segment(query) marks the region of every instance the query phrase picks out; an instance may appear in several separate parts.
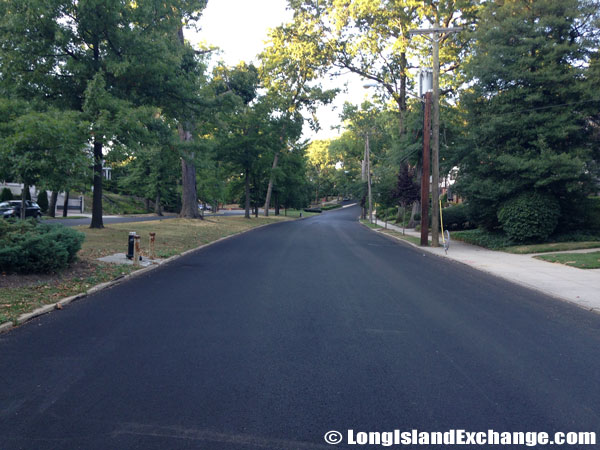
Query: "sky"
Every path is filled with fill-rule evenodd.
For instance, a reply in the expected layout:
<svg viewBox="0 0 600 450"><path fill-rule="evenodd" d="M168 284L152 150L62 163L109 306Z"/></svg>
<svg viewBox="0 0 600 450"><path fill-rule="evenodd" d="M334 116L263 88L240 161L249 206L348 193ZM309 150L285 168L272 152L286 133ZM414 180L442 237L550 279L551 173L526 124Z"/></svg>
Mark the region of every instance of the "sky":
<svg viewBox="0 0 600 450"><path fill-rule="evenodd" d="M219 47L223 52L215 58L221 59L228 65L235 65L242 61L248 62L257 60L256 55L261 51L268 36L268 30L292 19L291 11L286 10L287 0L208 0L208 4L199 23L201 30L197 33L187 32L186 37L193 45L202 42ZM347 82L349 86L347 94L340 94L333 104L319 109L317 116L321 125L321 130L315 134L307 125L304 130L304 138L323 139L335 137L339 132L330 130L332 126L340 125L339 114L345 100L358 104L368 97L369 92L362 87L363 83L359 77L354 75L348 75L333 81L323 79L323 87L328 88L341 87Z"/></svg>

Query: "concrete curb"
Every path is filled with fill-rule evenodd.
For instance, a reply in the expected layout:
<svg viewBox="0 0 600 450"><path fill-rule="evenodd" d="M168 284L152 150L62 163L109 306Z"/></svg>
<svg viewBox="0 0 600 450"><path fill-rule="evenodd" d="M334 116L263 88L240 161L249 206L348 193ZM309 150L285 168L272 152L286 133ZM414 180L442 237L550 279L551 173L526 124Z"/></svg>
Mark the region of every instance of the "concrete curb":
<svg viewBox="0 0 600 450"><path fill-rule="evenodd" d="M73 301L78 300L126 281L139 276L194 252L198 251L222 241L228 239L268 226L284 222L280 221L261 225L226 236L192 249L187 250L177 255L172 256L164 260L159 264L151 265L124 276L119 277L113 280L96 285L92 287L85 292L68 297L63 298L54 303L45 305L29 313L21 314L16 320L14 325L13 322L6 322L0 325L0 334L7 332L19 325L39 316L46 314L56 309L61 309Z"/></svg>

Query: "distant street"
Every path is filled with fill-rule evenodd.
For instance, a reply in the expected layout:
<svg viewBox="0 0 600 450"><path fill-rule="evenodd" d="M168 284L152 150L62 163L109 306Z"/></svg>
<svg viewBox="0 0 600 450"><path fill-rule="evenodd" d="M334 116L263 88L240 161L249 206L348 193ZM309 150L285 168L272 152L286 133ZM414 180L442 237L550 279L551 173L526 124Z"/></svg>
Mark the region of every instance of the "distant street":
<svg viewBox="0 0 600 450"><path fill-rule="evenodd" d="M462 429L469 431L595 431L600 435L600 316L378 235L357 223L359 207L352 207L297 221L279 223L215 244L149 273L34 320L0 337L0 450L25 449L139 449L274 450L384 447L346 444L346 430L367 431L415 430L432 432ZM330 430L340 431L345 439L337 446L328 446L322 437ZM440 446L392 447L397 448L453 448Z"/></svg>

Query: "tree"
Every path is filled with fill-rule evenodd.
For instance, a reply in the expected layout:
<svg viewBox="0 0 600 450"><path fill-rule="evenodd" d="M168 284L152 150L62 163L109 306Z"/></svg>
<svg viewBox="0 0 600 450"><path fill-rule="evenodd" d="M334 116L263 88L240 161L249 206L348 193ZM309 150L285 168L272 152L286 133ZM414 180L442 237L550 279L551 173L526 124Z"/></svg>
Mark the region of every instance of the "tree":
<svg viewBox="0 0 600 450"><path fill-rule="evenodd" d="M18 97L42 99L60 109L84 111L92 125L89 139L93 148L94 190L91 228L102 228L102 160L113 145L127 145L128 130L120 121L128 123L129 110L145 105L163 106L175 115L176 105L192 103L196 95L189 82L196 60L192 49L180 43L181 26L194 23L207 0L139 0L135 2L124 2L117 0L9 0L0 5L0 37L5 44L0 49L3 88Z"/></svg>
<svg viewBox="0 0 600 450"><path fill-rule="evenodd" d="M291 147L300 137L304 121L302 113L309 113L309 123L313 129L317 129L316 111L317 105L330 103L338 91L334 90L324 91L319 83L314 82L327 71L327 63L315 56L323 53L323 41L310 32L310 24L296 23L279 26L270 32L270 41L261 55L260 77L263 87L267 89L266 96L270 103L280 130L279 135L279 147L275 152L264 205L265 215L268 216L272 192L276 176L276 171L280 155Z"/></svg>
<svg viewBox="0 0 600 450"><path fill-rule="evenodd" d="M402 208L403 216L402 222L403 224L403 233L404 231L406 207L418 200L420 195L418 186L414 179L414 170L410 169L409 165L406 163L402 165L398 174L397 181L396 195L399 203Z"/></svg>
<svg viewBox="0 0 600 450"><path fill-rule="evenodd" d="M81 171L89 161L86 153L87 123L81 120L81 114L74 112L67 113L55 110L37 111L29 109L29 105L21 101L3 100L0 104L0 163L10 167L11 175L18 181L24 184L21 210L23 218L25 213L24 201L31 185L39 185L42 180L51 178L59 170L68 173L68 169L75 171Z"/></svg>
<svg viewBox="0 0 600 450"><path fill-rule="evenodd" d="M158 215L162 215L162 206L163 200L174 195L177 183L181 173L179 169L179 154L177 150L177 134L174 129L174 125L164 117L157 114L146 122L147 133L144 138L135 149L125 165L127 169L126 175L119 179L119 185L130 193L154 201L154 212Z"/></svg>
<svg viewBox="0 0 600 450"><path fill-rule="evenodd" d="M243 63L232 69L218 67L213 82L222 85L216 92L225 92L231 103L228 109L224 109L220 115L220 127L217 131L218 135L218 147L219 157L228 163L237 173L241 173L244 181L245 217L250 219L251 191L251 186L257 184L257 175L260 169L261 155L271 154L277 144L278 138L276 131L275 123L272 119L270 104L266 99L258 97L258 71L254 66Z"/></svg>
<svg viewBox="0 0 600 450"><path fill-rule="evenodd" d="M587 19L592 13L587 4L572 0L557 2L546 0L485 3L475 36L477 40L472 58L466 68L474 84L462 95L461 102L466 110L468 150L462 152L457 189L468 201L473 220L489 229L498 226L498 213L503 204L525 192L533 191L559 200L563 213L571 209L575 199L586 193L589 186L589 163L592 159L587 114L589 96L584 82L589 49L598 46L589 40L594 36Z"/></svg>

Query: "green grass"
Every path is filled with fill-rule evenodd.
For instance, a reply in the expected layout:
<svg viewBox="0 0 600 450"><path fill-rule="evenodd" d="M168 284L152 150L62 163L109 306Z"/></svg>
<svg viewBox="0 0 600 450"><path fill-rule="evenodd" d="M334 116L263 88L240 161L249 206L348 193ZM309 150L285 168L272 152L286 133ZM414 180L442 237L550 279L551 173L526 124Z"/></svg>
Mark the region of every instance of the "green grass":
<svg viewBox="0 0 600 450"><path fill-rule="evenodd" d="M503 251L518 254L541 253L584 249L595 248L600 248L600 241L586 241L582 242L561 242L540 244L513 246L504 248Z"/></svg>
<svg viewBox="0 0 600 450"><path fill-rule="evenodd" d="M148 212L143 201L130 196L122 195L109 192L105 192L103 195L103 214L108 215L144 214ZM91 195L85 195L84 203L85 207L85 212L91 213L92 203L92 199Z"/></svg>
<svg viewBox="0 0 600 450"><path fill-rule="evenodd" d="M0 289L0 322L13 321L21 314L30 312L43 305L54 303L62 298L84 292L97 284L111 280L138 269L127 265L117 265L100 263L97 258L116 253L127 253L128 232L135 231L141 236L140 242L143 255L149 256L149 232L156 232L155 250L158 257L166 258L211 242L223 237L267 224L284 221L290 219L280 215L247 219L236 216L222 216L207 218L203 220L175 219L147 222L113 224L103 229L91 229L86 226L74 227L87 236L77 257L82 261L75 276L72 268L50 276L38 277L44 281L38 281L36 276L32 282L23 279L22 286L16 287L7 286Z"/></svg>
<svg viewBox="0 0 600 450"><path fill-rule="evenodd" d="M375 229L379 229L384 228L379 225L374 223L370 223L369 220L365 220L361 219L360 222L370 228Z"/></svg>
<svg viewBox="0 0 600 450"><path fill-rule="evenodd" d="M133 266L105 264L94 264L90 271L83 277L63 278L58 273L55 280L36 283L28 286L11 288L0 288L0 323L14 321L22 314L30 312L44 305L55 303L62 298L78 294L86 291L97 284L109 281L134 271Z"/></svg>
<svg viewBox="0 0 600 450"><path fill-rule="evenodd" d="M300 213L302 213L302 217L309 217L317 215L320 213L308 212L302 210L292 209L288 209L287 211L287 215L286 217L294 218L298 218L300 217ZM285 210L281 210L279 214L284 215L285 214Z"/></svg>
<svg viewBox="0 0 600 450"><path fill-rule="evenodd" d="M600 268L600 250L599 252L581 253L570 253L552 254L535 256L535 258L549 262L558 263L582 269L596 269Z"/></svg>
<svg viewBox="0 0 600 450"><path fill-rule="evenodd" d="M394 230L388 230L390 229L382 231L382 232L396 238L404 240L420 246L420 238L414 236L408 235L404 235L400 232L398 232Z"/></svg>

